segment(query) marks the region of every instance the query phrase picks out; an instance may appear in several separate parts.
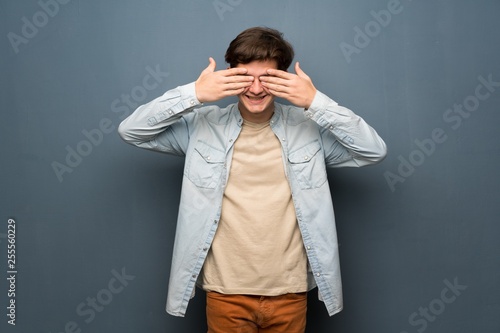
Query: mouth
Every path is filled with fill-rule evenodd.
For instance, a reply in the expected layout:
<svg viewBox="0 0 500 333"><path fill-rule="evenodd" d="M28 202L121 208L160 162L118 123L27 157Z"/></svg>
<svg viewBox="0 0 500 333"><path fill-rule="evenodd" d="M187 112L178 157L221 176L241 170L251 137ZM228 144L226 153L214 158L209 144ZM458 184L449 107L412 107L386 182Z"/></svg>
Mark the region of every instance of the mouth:
<svg viewBox="0 0 500 333"><path fill-rule="evenodd" d="M265 95L259 96L245 95L245 97L249 100L251 104L258 104L262 102L268 95L267 94Z"/></svg>

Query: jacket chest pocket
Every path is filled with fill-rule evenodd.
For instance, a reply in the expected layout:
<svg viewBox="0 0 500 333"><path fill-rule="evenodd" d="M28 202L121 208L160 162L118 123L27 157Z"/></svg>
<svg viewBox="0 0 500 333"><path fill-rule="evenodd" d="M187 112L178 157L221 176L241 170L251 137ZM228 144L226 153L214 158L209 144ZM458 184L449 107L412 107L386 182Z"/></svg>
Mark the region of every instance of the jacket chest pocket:
<svg viewBox="0 0 500 333"><path fill-rule="evenodd" d="M225 161L225 152L221 150L217 149L202 141L198 141L195 146L193 151L191 154L186 166L186 175L189 179L192 182L197 186L203 188L208 188L212 189L216 187L220 181L224 167Z"/></svg>
<svg viewBox="0 0 500 333"><path fill-rule="evenodd" d="M298 182L301 189L310 189L319 187L325 183L327 179L326 167L323 155L321 151L321 147L318 141L314 141L290 153L288 157L290 168Z"/></svg>

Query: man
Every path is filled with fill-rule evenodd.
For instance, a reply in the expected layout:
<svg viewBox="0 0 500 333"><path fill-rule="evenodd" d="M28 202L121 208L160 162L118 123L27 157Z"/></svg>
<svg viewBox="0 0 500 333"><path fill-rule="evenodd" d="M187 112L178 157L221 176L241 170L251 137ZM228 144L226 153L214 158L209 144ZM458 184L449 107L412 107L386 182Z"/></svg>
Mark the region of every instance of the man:
<svg viewBox="0 0 500 333"><path fill-rule="evenodd" d="M293 48L277 30L258 27L245 30L230 43L224 59L231 67L216 72L216 62L212 59L195 82L168 91L162 96L140 107L119 125L119 133L125 141L139 147L186 157L166 311L173 315L184 316L196 285L207 291L207 317L209 333L251 332L305 332L307 292L316 286L329 314L333 315L343 309L337 239L333 209L326 171L326 167L357 167L377 163L385 157L386 147L384 142L364 120L317 90L297 62L294 67L295 74L286 71L294 58ZM238 103L223 108L203 105L230 96L238 96ZM283 98L294 105L283 105L274 101L275 97Z"/></svg>

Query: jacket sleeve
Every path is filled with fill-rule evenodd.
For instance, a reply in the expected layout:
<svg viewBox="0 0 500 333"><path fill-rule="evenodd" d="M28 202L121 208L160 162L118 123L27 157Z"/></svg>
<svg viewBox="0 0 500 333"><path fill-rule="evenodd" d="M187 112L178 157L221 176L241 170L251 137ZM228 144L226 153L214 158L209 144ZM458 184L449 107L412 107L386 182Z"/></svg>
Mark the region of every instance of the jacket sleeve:
<svg viewBox="0 0 500 333"><path fill-rule="evenodd" d="M200 106L201 104L196 97L194 82L169 90L161 96L146 104L140 106L128 117L119 124L118 132L121 138L128 143L138 147L181 156L185 155L188 143L189 135L189 123L185 118L192 113L195 108Z"/></svg>
<svg viewBox="0 0 500 333"><path fill-rule="evenodd" d="M374 164L383 160L387 153L386 144L373 128L369 125L359 116L347 108L338 105L337 103L321 92L317 91L316 95L310 107L305 112L306 116L315 121L321 128L321 133L325 155L326 165L329 167L357 167Z"/></svg>

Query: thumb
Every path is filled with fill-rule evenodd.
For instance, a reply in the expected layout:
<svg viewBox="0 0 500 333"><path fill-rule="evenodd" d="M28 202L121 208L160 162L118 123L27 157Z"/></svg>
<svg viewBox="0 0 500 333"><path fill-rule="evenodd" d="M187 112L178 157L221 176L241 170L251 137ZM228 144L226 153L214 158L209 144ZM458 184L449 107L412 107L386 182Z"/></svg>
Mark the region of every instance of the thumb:
<svg viewBox="0 0 500 333"><path fill-rule="evenodd" d="M211 57L209 57L209 64L205 70L210 72L214 72L216 67L216 63L215 60Z"/></svg>
<svg viewBox="0 0 500 333"><path fill-rule="evenodd" d="M304 71L300 68L300 65L298 61L297 61L295 65L295 71L298 76L304 77L308 77Z"/></svg>

